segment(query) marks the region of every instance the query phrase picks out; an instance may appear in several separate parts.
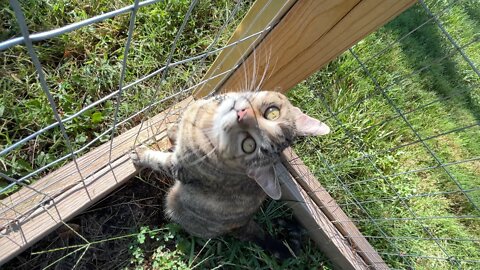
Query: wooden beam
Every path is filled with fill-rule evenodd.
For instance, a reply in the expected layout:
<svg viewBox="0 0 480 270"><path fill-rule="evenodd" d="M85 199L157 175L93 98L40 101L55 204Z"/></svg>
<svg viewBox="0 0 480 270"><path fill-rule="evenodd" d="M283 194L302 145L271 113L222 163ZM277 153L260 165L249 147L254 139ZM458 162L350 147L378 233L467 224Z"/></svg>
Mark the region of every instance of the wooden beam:
<svg viewBox="0 0 480 270"><path fill-rule="evenodd" d="M247 82L257 86L263 74L267 74L260 89L285 92L303 80L342 53L367 35L380 27L417 1L414 0L298 0L288 11L277 25L267 35L248 58L226 81L221 87L221 92L236 91L241 90ZM224 71L234 66L223 67ZM212 91L204 89L201 93Z"/></svg>
<svg viewBox="0 0 480 270"><path fill-rule="evenodd" d="M332 223L331 221L312 199L309 195L282 164L275 167L277 175L281 183L282 191L282 198L293 211L297 219L308 231L310 236L317 244L320 249L338 269L369 269L363 260L351 246L347 239L343 235Z"/></svg>
<svg viewBox="0 0 480 270"><path fill-rule="evenodd" d="M341 235L350 242L349 246L355 250L363 259L370 269L388 269L387 265L358 229L355 225L320 183L298 156L291 148L287 148L282 154L282 161L288 171L293 177L298 185L302 187L315 204L316 211L320 211L329 219L330 223L334 225ZM313 230L319 230L314 227Z"/></svg>
<svg viewBox="0 0 480 270"><path fill-rule="evenodd" d="M112 152L112 164L109 163L110 140L77 159L84 181L80 177L75 164L71 162L37 181L28 188L23 188L0 202L4 212L0 215L1 224L0 231L0 265L25 249L74 216L93 204L114 189L119 187L135 174L136 170L129 158L128 154L134 144L135 137L141 125L139 125L114 138ZM139 143L152 138L159 140L165 137L166 124L176 121L179 112L192 101L194 97L189 97L167 110L155 116L144 123L138 139Z"/></svg>
<svg viewBox="0 0 480 270"><path fill-rule="evenodd" d="M229 75L227 71L239 64L248 56L253 49L261 40L267 32L262 32L269 26L273 26L297 0L256 0L229 40L227 45L237 44L222 50L209 69L204 77L207 82L195 90L194 97L200 98L208 95L213 89L217 89L221 84Z"/></svg>
<svg viewBox="0 0 480 270"><path fill-rule="evenodd" d="M4 263L47 235L68 220L86 209L94 203L118 187L135 174L135 168L129 160L128 156L124 155L112 163L112 168L106 166L91 176L85 179L85 187L82 182L73 186L42 207L36 209L30 214L28 218L11 226L6 230L2 231L2 238L0 238L0 265Z"/></svg>

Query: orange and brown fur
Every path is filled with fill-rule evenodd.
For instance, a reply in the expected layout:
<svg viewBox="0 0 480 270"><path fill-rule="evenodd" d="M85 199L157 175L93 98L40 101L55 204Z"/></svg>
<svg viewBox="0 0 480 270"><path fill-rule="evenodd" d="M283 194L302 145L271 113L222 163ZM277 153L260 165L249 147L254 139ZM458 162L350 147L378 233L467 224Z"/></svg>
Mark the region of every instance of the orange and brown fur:
<svg viewBox="0 0 480 270"><path fill-rule="evenodd" d="M175 143L174 152L160 152L141 147L132 152L132 159L135 164L166 172L177 180L168 193L165 206L167 217L179 224L192 235L204 238L211 238L230 233L243 240L250 240L274 253L285 253L285 248L266 234L252 219L254 215L268 195L277 201L281 196L280 186L274 170L274 164L279 161L279 154L293 142L294 138L298 136L323 135L329 132L328 126L304 114L290 103L284 95L276 92L262 91L258 92L230 93L196 101L186 109L174 133L170 132L169 136Z"/></svg>

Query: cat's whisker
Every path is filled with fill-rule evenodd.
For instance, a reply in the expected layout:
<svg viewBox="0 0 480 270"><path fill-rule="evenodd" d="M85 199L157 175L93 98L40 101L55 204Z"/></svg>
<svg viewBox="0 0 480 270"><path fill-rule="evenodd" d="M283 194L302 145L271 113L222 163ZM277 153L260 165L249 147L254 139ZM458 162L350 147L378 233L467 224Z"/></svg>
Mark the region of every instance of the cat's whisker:
<svg viewBox="0 0 480 270"><path fill-rule="evenodd" d="M277 61L275 61L274 67L270 70L270 62L272 54L272 49L270 48L265 55L264 68L261 76L259 81L258 78L258 73L261 69L262 61L257 61L258 53L257 49L253 49L251 57L253 58L253 65L251 65L251 72L249 72L249 69L245 63L240 64L242 69L243 77L243 81L240 81L237 92L257 92L263 90L263 86L264 82L270 78L273 74ZM247 56L244 60L244 63L248 58Z"/></svg>
<svg viewBox="0 0 480 270"><path fill-rule="evenodd" d="M244 84L241 89L240 92L248 92L248 81L249 81L248 77L248 73L247 68L244 62L242 65L244 78L244 82L241 84L245 83Z"/></svg>
<svg viewBox="0 0 480 270"><path fill-rule="evenodd" d="M252 80L250 86L249 91L254 91L256 83L257 68L256 55L256 50L254 50L253 53L253 63L252 76Z"/></svg>
<svg viewBox="0 0 480 270"><path fill-rule="evenodd" d="M270 64L272 53L272 49L270 46L270 48L266 54L265 57L266 57L265 62L265 67L260 84L261 86L259 87L263 87L263 85L264 81L270 79L274 72L276 65L277 61L276 60L274 65L270 70ZM271 90L276 90L274 89L268 89Z"/></svg>
<svg viewBox="0 0 480 270"><path fill-rule="evenodd" d="M248 77L247 66L245 63L246 59L248 58L247 56L243 56L242 63L240 63L242 71L243 71L243 75L244 79L243 81L240 81L240 85L237 87L240 87L240 89L236 89L238 90L236 91L241 93L244 92L248 92Z"/></svg>
<svg viewBox="0 0 480 270"><path fill-rule="evenodd" d="M260 89L261 86L262 88L264 80L267 72L268 70L268 62L267 60L265 67L261 78L259 83L258 84L256 89L255 90L255 91L259 91Z"/></svg>
<svg viewBox="0 0 480 270"><path fill-rule="evenodd" d="M271 46L266 55L265 68L268 71L270 71L268 77L267 75L267 79L271 78L272 74L273 74L275 68L275 64L271 70L270 69L270 63L272 55L272 50Z"/></svg>

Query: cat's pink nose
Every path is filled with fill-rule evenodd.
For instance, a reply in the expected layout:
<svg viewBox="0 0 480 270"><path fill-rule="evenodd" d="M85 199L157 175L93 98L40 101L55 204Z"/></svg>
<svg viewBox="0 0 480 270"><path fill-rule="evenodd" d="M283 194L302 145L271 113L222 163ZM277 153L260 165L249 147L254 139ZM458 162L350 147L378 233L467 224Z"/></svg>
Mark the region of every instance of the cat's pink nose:
<svg viewBox="0 0 480 270"><path fill-rule="evenodd" d="M247 109L242 109L244 110L237 111L237 121L240 122L243 120L248 113Z"/></svg>

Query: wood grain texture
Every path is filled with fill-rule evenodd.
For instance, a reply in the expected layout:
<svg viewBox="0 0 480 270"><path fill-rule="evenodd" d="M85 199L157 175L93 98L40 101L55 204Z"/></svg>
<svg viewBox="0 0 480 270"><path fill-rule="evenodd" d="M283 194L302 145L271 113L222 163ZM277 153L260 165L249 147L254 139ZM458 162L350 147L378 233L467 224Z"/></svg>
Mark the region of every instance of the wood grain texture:
<svg viewBox="0 0 480 270"><path fill-rule="evenodd" d="M241 62L244 58L248 56L264 35L263 33L258 35L251 36L262 31L270 25L274 25L297 0L256 0L244 18L238 26L226 45L230 45L239 42L235 45L222 50L209 69L203 79L203 81L208 80L205 84L202 84L199 88L195 90L194 97L199 98L207 96L213 89L217 89L228 75L227 71L231 69Z"/></svg>
<svg viewBox="0 0 480 270"><path fill-rule="evenodd" d="M73 217L125 182L135 174L136 170L128 156L125 155L120 158L111 164L113 169L108 166L90 176L85 179L85 186L81 182L64 192L51 201L39 208L29 215L28 219L8 228L0 240L0 264L5 262L17 255L26 248L42 238L62 224L65 221Z"/></svg>
<svg viewBox="0 0 480 270"><path fill-rule="evenodd" d="M280 180L282 189L282 198L293 211L295 216L308 231L310 236L317 244L320 249L338 269L369 269L362 258L357 254L348 241L338 229L333 225L331 221L312 199L304 189L295 179L282 164L276 165L276 173Z"/></svg>
<svg viewBox="0 0 480 270"><path fill-rule="evenodd" d="M248 82L258 85L262 74L268 74L262 84L261 89L285 92L306 78L349 48L368 34L377 29L417 1L413 0L298 0L283 18L256 48L250 56L226 81L221 87L221 92L236 91L245 86L245 72L248 76Z"/></svg>
<svg viewBox="0 0 480 270"><path fill-rule="evenodd" d="M128 154L133 146L135 138L140 126L139 125L114 138L112 153L112 164L109 163L110 140L77 159L78 164L83 177L83 181L79 174L75 164L71 162L37 181L28 188L23 188L17 192L1 201L0 230L1 234L0 243L0 265L6 261L40 239L65 221L77 214L104 196L110 191L117 188L134 175L136 170L129 159ZM139 143L152 138L159 141L165 136L166 124L173 122L178 118L178 112L194 99L189 97L167 110L155 116L144 123L138 139Z"/></svg>
<svg viewBox="0 0 480 270"><path fill-rule="evenodd" d="M318 208L316 209L322 212L346 239L350 242L349 245L363 258L370 269L389 269L383 260L358 229L354 223L349 218L311 172L296 153L291 148L287 148L282 154L282 161L286 168L296 181L306 192Z"/></svg>

